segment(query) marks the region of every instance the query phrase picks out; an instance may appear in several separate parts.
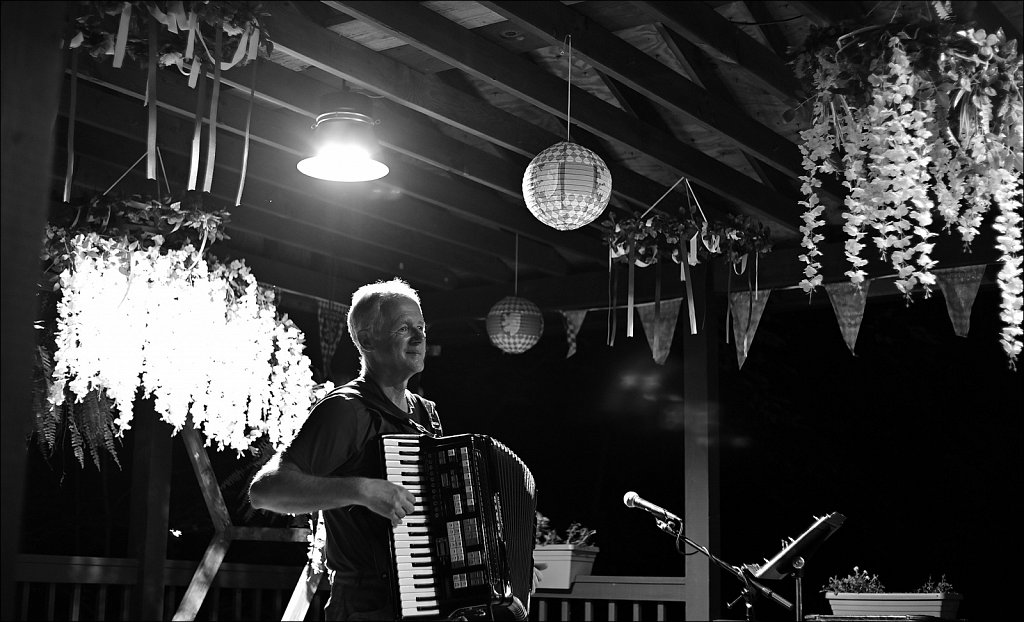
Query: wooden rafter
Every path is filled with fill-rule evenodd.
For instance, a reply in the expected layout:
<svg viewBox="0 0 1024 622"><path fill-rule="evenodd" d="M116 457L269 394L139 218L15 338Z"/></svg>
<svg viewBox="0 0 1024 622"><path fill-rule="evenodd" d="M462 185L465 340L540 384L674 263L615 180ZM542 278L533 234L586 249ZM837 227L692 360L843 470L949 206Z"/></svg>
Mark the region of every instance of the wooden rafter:
<svg viewBox="0 0 1024 622"><path fill-rule="evenodd" d="M542 71L529 62L457 25L434 12L417 5L404 6L402 11L395 11L385 3L369 2L365 3L331 3L360 18L398 34L412 45L429 53L560 118L566 118L565 82L556 76ZM691 146L664 134L621 110L577 87L572 87L572 119L579 126L626 149L633 149L660 163L677 175L686 175L694 182L744 207L765 221L792 232L798 228L799 220L795 202L762 185Z"/></svg>
<svg viewBox="0 0 1024 622"><path fill-rule="evenodd" d="M795 145L769 128L750 117L730 100L687 79L607 30L585 16L560 3L517 0L513 2L486 2L482 3L521 28L525 28L551 45L558 45L566 35L571 35L574 52L592 65L655 102L722 136L744 152L794 177L802 174L800 155ZM360 6L373 3L349 3Z"/></svg>
<svg viewBox="0 0 1024 622"><path fill-rule="evenodd" d="M713 9L702 2L639 2L643 9L667 27L696 45L705 46L728 59L741 71L782 101L790 105L795 105L804 99L799 83L786 64L769 48L763 45L729 22Z"/></svg>

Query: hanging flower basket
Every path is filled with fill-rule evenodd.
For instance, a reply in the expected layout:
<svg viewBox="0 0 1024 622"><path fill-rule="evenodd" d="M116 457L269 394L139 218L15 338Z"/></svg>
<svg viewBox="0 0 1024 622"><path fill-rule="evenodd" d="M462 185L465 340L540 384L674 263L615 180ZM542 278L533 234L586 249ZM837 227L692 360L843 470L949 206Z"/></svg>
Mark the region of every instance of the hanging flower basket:
<svg viewBox="0 0 1024 622"><path fill-rule="evenodd" d="M897 286L908 298L919 285L928 297L935 280L936 261L930 256L937 236L958 233L967 252L990 210L1003 265L997 278L1002 295L1002 344L1012 369L1022 347L1021 217L1022 131L1024 124L1022 64L1015 41L1007 41L1004 33L963 27L953 22L947 3L926 3L937 15L918 16L896 15L885 23L859 27L849 24L811 32L795 62L795 71L811 91L811 126L801 133L804 174L802 181L804 276L800 286L809 293L822 283L819 243L823 240L824 207L817 193L824 177L837 177L848 190L842 205L846 256L851 268L845 273L854 284L866 279L864 254L871 245L893 268Z"/></svg>
<svg viewBox="0 0 1024 622"><path fill-rule="evenodd" d="M98 469L101 448L116 458L113 441L132 425L135 399L152 396L156 412L178 431L190 418L212 443L242 451L264 435L276 448L291 440L301 424L313 397L312 372L301 331L285 316L277 316L273 292L262 288L241 260L224 264L202 253L207 244L225 237L222 229L228 213L202 205L205 196L189 192L182 201L157 200L136 196L125 199L101 197L67 208L47 229L42 256L52 292L40 324L34 404L39 442L45 454L51 452L65 432L81 465L89 453Z"/></svg>

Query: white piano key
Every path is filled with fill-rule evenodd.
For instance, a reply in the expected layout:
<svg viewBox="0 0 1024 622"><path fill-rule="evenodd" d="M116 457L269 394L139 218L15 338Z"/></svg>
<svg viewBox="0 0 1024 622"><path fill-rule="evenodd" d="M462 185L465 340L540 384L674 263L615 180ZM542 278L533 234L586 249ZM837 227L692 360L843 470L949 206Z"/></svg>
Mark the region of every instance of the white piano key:
<svg viewBox="0 0 1024 622"><path fill-rule="evenodd" d="M396 569L400 572L403 570L421 570L432 567L428 560L427 562L423 562L401 563L396 564Z"/></svg>
<svg viewBox="0 0 1024 622"><path fill-rule="evenodd" d="M441 612L435 602L433 605L420 607L402 607L402 613L403 617L421 615L437 615Z"/></svg>

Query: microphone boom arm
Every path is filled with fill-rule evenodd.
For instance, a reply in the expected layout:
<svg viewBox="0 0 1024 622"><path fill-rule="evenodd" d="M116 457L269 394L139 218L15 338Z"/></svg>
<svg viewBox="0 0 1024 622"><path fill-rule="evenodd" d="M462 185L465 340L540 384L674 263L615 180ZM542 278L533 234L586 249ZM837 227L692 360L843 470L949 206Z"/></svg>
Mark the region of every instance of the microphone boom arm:
<svg viewBox="0 0 1024 622"><path fill-rule="evenodd" d="M747 570L730 565L717 557L706 548L693 541L684 534L680 523L678 530L673 529L672 523L656 519L658 528L675 537L681 539L695 549L701 552L720 567L736 577L746 586L740 598L745 598L749 601L752 596L752 588L755 588L788 610L792 610L794 605L786 599L757 581ZM740 599L737 599L727 606L731 608Z"/></svg>

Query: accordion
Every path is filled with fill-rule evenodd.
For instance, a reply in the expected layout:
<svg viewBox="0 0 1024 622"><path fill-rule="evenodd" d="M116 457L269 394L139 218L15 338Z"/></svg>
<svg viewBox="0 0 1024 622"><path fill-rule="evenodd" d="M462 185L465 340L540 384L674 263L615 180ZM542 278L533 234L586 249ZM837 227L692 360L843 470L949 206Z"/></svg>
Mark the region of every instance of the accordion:
<svg viewBox="0 0 1024 622"><path fill-rule="evenodd" d="M396 615L401 619L412 619L423 616L437 618L527 619L532 581L536 499L534 479L525 464L506 446L486 435L470 434L439 437L397 434L381 436L380 443L386 479L407 488L416 498L415 509L397 527L389 527L393 566L391 585Z"/></svg>

